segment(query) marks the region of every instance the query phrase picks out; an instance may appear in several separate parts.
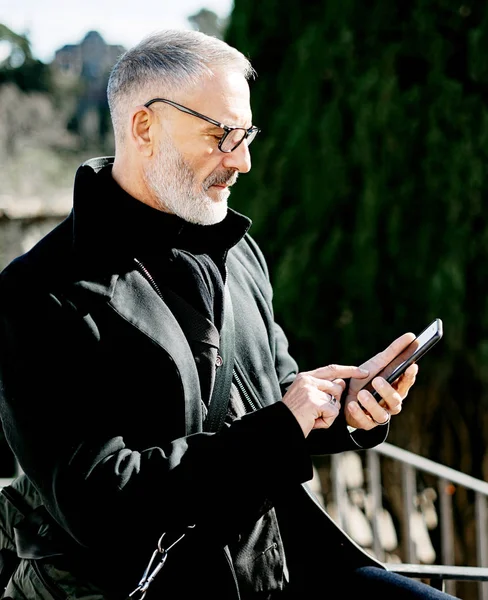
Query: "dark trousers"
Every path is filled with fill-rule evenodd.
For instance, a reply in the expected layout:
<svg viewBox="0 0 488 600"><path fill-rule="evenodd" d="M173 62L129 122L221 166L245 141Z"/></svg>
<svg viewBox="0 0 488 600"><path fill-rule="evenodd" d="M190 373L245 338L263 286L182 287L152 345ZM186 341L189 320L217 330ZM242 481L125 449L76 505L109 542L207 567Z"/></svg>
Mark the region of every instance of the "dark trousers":
<svg viewBox="0 0 488 600"><path fill-rule="evenodd" d="M371 591L371 596L376 600L412 600L416 599L435 600L446 600L456 598L448 594L415 579L375 567L362 567L354 571L345 583L345 591L347 590L349 598L365 594ZM338 584L342 587L343 584Z"/></svg>
<svg viewBox="0 0 488 600"><path fill-rule="evenodd" d="M359 567L357 569L331 568L325 562L323 568L312 573L308 579L295 586L289 585L283 590L278 590L271 592L247 592L241 591L241 600L329 600L359 598L370 598L374 600L460 600L459 598L446 593L416 579L375 566ZM174 588L172 592L163 586L159 592L155 589L148 593L148 598L177 598L181 600L195 597L195 593L187 595L183 582L179 588ZM219 594L219 599L224 597Z"/></svg>
<svg viewBox="0 0 488 600"><path fill-rule="evenodd" d="M453 596L412 578L377 567L371 566L358 568L354 570L335 569L328 570L326 564L321 572L312 573L313 582L308 590L289 587L284 591L252 596L252 600L331 600L337 598L370 598L377 600L460 600Z"/></svg>

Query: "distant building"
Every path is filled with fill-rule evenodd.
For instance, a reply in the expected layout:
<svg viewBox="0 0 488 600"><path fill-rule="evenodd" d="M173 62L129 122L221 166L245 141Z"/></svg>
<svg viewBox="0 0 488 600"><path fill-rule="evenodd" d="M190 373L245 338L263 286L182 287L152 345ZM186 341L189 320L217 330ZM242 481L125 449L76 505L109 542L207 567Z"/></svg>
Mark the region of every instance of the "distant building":
<svg viewBox="0 0 488 600"><path fill-rule="evenodd" d="M101 35L96 31L89 31L80 44L68 44L56 51L52 66L69 75L76 77L84 75L95 79L106 74L111 68L119 57L126 49L120 45L110 45L106 43Z"/></svg>
<svg viewBox="0 0 488 600"><path fill-rule="evenodd" d="M228 18L220 19L216 13L203 7L200 11L195 14L188 17L189 23L197 30L220 39L224 38L225 33L228 23Z"/></svg>
<svg viewBox="0 0 488 600"><path fill-rule="evenodd" d="M119 57L126 49L120 45L108 45L97 31L89 31L80 44L68 44L56 51L54 59L51 65L59 83L77 90L77 100L76 107L68 126L72 130L80 134L88 143L104 141L110 129L106 93L106 88L110 71Z"/></svg>

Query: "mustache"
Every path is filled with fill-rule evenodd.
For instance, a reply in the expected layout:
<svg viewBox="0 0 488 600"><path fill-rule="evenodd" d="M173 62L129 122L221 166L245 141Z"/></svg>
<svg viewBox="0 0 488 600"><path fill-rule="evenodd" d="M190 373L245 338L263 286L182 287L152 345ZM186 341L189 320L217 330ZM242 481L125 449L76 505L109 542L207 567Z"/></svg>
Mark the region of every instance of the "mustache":
<svg viewBox="0 0 488 600"><path fill-rule="evenodd" d="M209 189L213 185L224 185L224 184L229 186L234 185L237 180L238 176L238 172L233 170L229 169L220 173L214 173L209 176L205 181L205 189Z"/></svg>

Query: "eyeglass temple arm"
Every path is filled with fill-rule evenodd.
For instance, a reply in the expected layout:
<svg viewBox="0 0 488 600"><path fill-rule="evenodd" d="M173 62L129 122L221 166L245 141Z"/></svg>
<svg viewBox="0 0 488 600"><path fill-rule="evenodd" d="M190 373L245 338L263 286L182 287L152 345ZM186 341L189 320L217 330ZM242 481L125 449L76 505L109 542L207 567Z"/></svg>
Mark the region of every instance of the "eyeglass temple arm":
<svg viewBox="0 0 488 600"><path fill-rule="evenodd" d="M181 111L196 117L200 118L217 126L226 131L234 129L234 127L231 127L217 121L198 112L187 108L179 104L172 101L161 98L155 98L143 105L147 107L156 102L161 102L169 104Z"/></svg>

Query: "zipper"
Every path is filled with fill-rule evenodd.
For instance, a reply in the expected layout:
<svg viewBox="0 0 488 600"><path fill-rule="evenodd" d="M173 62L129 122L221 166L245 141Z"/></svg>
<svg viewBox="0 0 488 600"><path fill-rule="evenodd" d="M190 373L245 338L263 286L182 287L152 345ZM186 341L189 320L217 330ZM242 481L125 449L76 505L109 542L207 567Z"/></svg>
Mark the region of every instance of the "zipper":
<svg viewBox="0 0 488 600"><path fill-rule="evenodd" d="M251 393L248 386L247 389L243 381L244 377L241 374L237 372L239 368L236 361L233 371L233 377L242 399L244 400L245 407L251 410L245 412L251 412L256 411L259 406L259 402L254 398L251 397Z"/></svg>
<svg viewBox="0 0 488 600"><path fill-rule="evenodd" d="M159 287L150 273L142 262L138 259L134 257L134 261L138 269L147 280L162 300L164 301L164 298ZM223 360L219 353L217 354L215 366L216 369L220 367L223 363Z"/></svg>
<svg viewBox="0 0 488 600"><path fill-rule="evenodd" d="M259 402L251 397L251 393L248 386L247 388L243 381L244 377L237 372L239 368L236 362L233 371L233 378L244 402L245 407L250 409L245 412L255 412L259 406ZM136 258L133 259L136 264L138 269L149 282L161 299L164 299L159 287L143 263ZM222 358L218 353L216 364L217 369L222 365ZM227 265L225 265L225 271L226 275L225 279L227 279Z"/></svg>
<svg viewBox="0 0 488 600"><path fill-rule="evenodd" d="M152 276L142 262L135 258L133 259L136 264L138 269L149 282L160 298L164 301L164 299L159 287Z"/></svg>

